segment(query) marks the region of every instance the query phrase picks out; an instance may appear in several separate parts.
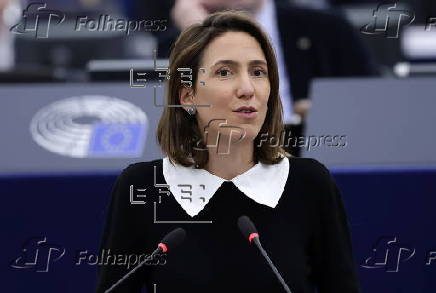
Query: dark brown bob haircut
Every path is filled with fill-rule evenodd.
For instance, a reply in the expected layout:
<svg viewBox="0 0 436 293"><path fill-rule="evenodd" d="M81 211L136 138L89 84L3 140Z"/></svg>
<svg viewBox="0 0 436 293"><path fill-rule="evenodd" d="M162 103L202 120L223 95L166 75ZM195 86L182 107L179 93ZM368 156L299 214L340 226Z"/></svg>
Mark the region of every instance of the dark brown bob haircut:
<svg viewBox="0 0 436 293"><path fill-rule="evenodd" d="M192 89L195 95L199 67L205 48L216 38L227 32L246 32L257 40L261 47L266 58L268 69L268 75L270 83L270 95L268 101L268 108L263 126L254 141L254 161L269 164L278 164L285 156L291 157L282 147L282 143L277 143L284 131L282 116L283 112L281 101L279 95L279 77L275 54L267 36L259 26L245 12L225 11L211 14L202 23L192 25L183 31L173 45L169 60L169 68L170 78L167 85L166 100L167 105L180 105L179 94L180 87L184 86L177 68L192 68ZM204 168L208 161L208 151L195 117L190 115L181 107L165 107L159 122L156 137L162 151L169 157L170 161L188 167L194 165L195 168Z"/></svg>

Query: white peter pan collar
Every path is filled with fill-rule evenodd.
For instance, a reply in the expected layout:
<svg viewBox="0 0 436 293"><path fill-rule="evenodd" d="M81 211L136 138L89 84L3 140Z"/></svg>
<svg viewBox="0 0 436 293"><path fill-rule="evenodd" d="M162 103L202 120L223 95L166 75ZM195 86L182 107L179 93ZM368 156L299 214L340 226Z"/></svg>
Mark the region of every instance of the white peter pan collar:
<svg viewBox="0 0 436 293"><path fill-rule="evenodd" d="M278 164L269 165L259 162L250 169L230 180L224 179L210 173L206 170L192 167L185 167L178 164L171 164L170 159L166 156L163 160L163 174L166 181L172 194L187 214L192 217L198 214L210 200L224 181L230 181L234 183L236 187L248 197L258 203L274 208L278 203L282 195L289 173L289 159L286 157Z"/></svg>

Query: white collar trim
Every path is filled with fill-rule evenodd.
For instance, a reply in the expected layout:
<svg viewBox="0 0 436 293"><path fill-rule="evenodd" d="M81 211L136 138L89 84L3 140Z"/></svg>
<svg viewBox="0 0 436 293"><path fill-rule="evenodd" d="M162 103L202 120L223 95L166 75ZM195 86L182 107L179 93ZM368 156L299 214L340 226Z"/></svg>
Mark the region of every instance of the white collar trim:
<svg viewBox="0 0 436 293"><path fill-rule="evenodd" d="M169 186L170 191L176 200L186 212L186 213L192 217L198 214L206 205L224 181L232 181L239 190L256 202L273 208L277 205L282 195L289 173L289 160L286 156L279 164L269 165L259 162L250 169L230 180L223 179L203 169L196 169L193 167L186 167L176 164L171 164L170 159L166 156L163 160L163 174L166 182Z"/></svg>

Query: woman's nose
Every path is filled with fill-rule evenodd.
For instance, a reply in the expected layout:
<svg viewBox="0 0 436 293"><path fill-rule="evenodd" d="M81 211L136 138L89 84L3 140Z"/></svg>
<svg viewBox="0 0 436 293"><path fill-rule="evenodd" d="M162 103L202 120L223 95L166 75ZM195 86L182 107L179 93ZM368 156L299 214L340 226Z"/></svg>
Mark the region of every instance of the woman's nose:
<svg viewBox="0 0 436 293"><path fill-rule="evenodd" d="M243 98L249 98L253 96L254 94L254 88L251 77L250 78L249 74L242 74L240 77L238 84L237 95L238 97Z"/></svg>

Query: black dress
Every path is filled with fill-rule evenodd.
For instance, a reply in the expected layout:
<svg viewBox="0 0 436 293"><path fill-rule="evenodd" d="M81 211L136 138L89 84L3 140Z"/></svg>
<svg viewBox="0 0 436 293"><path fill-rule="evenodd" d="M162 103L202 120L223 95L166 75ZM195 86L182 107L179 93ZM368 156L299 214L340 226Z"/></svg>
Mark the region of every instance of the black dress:
<svg viewBox="0 0 436 293"><path fill-rule="evenodd" d="M158 188L153 183L166 184L162 172L162 159L134 164L126 168L118 178L114 186L101 245L101 252L113 255L99 269L97 292L103 292L130 270L123 263L123 256L149 254L156 249L157 243L170 231L178 227L185 228L187 235L185 241L173 251L148 264L136 272L112 292L139 292L144 285L151 293L155 284L157 293L176 292L285 292L265 260L255 246L244 239L237 226L237 219L242 215L248 215L257 227L260 237L260 241L293 293L326 293L355 293L360 292L358 279L353 261L349 225L340 194L328 170L315 159L289 158L289 174L282 197L275 209L259 204L246 196L230 181L224 182L202 211L192 218L181 208L172 195L161 194L160 204ZM130 189L145 189L145 204L130 204ZM165 223L160 221L212 221L212 223ZM119 262L112 261L118 254ZM154 179L154 169L156 165L156 179ZM134 199L142 199L136 194Z"/></svg>

